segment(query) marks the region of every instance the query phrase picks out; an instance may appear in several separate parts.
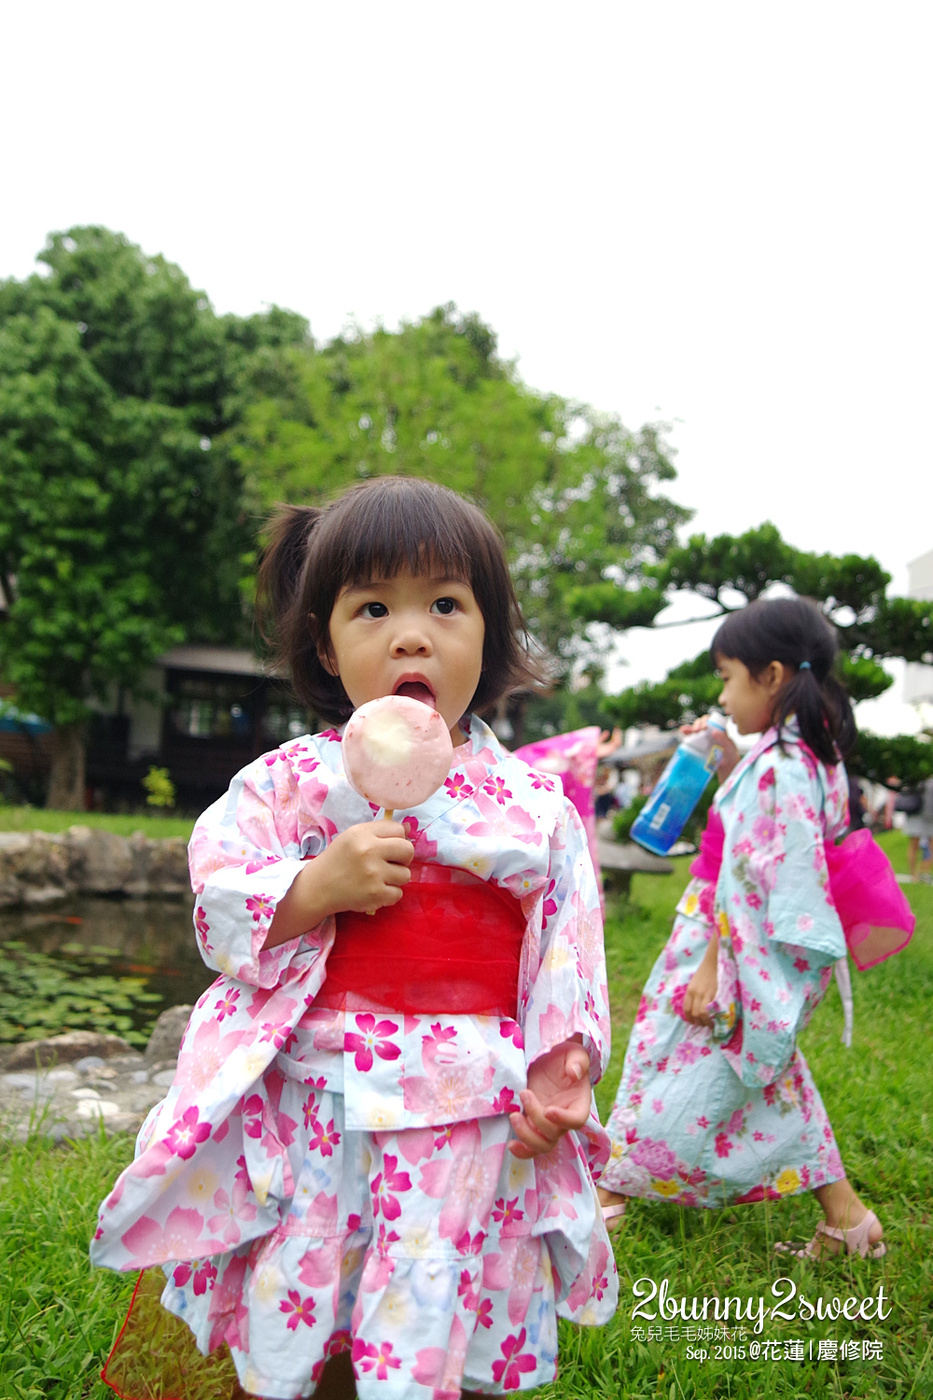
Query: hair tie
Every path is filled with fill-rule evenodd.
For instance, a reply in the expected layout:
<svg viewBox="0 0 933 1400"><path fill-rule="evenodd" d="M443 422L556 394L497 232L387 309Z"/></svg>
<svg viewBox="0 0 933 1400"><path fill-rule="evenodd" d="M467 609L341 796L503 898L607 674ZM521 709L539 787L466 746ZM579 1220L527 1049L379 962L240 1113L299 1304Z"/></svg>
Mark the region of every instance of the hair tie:
<svg viewBox="0 0 933 1400"><path fill-rule="evenodd" d="M805 660L799 664L798 671L807 670L812 670L811 662L809 660Z"/></svg>

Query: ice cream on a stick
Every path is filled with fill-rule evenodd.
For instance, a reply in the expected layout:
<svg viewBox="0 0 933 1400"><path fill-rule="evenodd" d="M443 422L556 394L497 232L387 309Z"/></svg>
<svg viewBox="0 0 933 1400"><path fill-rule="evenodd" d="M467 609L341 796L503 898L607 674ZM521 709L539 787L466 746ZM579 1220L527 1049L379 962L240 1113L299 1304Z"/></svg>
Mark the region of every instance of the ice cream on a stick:
<svg viewBox="0 0 933 1400"><path fill-rule="evenodd" d="M347 723L342 740L343 765L351 786L368 801L385 809L386 818L391 820L395 810L418 806L434 793L448 775L453 753L449 731L443 717L429 705L401 694L375 699L359 707Z"/></svg>

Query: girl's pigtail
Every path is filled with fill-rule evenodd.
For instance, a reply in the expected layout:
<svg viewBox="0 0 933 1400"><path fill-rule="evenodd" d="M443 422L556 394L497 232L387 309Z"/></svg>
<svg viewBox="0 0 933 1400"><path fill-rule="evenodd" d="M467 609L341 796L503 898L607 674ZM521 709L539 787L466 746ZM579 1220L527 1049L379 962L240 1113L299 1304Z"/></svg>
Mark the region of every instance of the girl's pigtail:
<svg viewBox="0 0 933 1400"><path fill-rule="evenodd" d="M798 671L781 689L777 698L775 722L780 728L791 714L795 715L803 740L823 764L829 767L848 755L854 747L857 735L854 717L848 695L832 668L832 662L821 657L799 667Z"/></svg>
<svg viewBox="0 0 933 1400"><path fill-rule="evenodd" d="M313 507L282 506L269 523L269 539L262 553L257 582L257 615L261 636L274 649L276 663L289 669L294 660L294 647L308 631L307 620L299 616L303 574L307 560L309 539L322 511Z"/></svg>
<svg viewBox="0 0 933 1400"><path fill-rule="evenodd" d="M850 699L845 687L832 670L827 676L823 684L824 705L837 748L842 758L847 759L854 749L857 741L857 727Z"/></svg>

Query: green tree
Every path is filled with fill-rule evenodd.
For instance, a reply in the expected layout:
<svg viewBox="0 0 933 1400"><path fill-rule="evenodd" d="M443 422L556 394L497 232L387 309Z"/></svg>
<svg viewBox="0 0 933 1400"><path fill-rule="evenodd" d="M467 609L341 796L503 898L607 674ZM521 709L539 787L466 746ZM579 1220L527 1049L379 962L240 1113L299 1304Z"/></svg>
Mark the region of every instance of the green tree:
<svg viewBox="0 0 933 1400"><path fill-rule="evenodd" d="M854 701L872 698L887 690L893 681L881 662L898 656L909 661L933 661L933 606L925 602L886 596L890 577L872 557L808 553L787 544L773 525L768 522L739 536L691 536L686 545L672 548L658 565L647 567L648 582L635 595L656 620L676 592L690 592L714 607L704 616L723 616L757 598L778 584L817 600L837 629L840 647L839 671ZM708 653L674 668L662 683L638 685L607 701L606 709L618 723L678 724L712 708L719 690ZM879 783L896 775L909 784L933 772L933 745L901 735L896 742L862 732L852 768ZM603 583L592 589L581 588L573 600L582 615L620 628L631 615L631 596L617 599L617 591Z"/></svg>
<svg viewBox="0 0 933 1400"><path fill-rule="evenodd" d="M219 319L178 268L159 257L150 258L123 237L100 228L76 228L52 236L40 257L47 274L0 283L0 583L8 606L0 624L0 677L15 688L19 702L55 726L49 805L81 806L84 792L84 734L92 699L140 688L144 672L159 653L182 640L231 638L242 625L239 581L249 540L236 463L217 444L236 412L235 382L256 343L300 335L285 313L270 313L264 326Z"/></svg>
<svg viewBox="0 0 933 1400"><path fill-rule="evenodd" d="M657 491L676 474L660 430L652 425L631 433L616 418L555 396L535 394L497 354L495 334L476 317L447 304L392 333L383 328L341 337L321 349L307 343L264 347L251 359L238 384L244 412L226 438L229 449L242 470L253 510L260 517L277 501L317 502L358 480L388 473L424 475L467 495L490 514L506 538L517 588L531 632L555 660L562 680L598 658L602 650L571 603L577 586L611 576L618 591L628 591L647 565L661 559L689 514Z"/></svg>

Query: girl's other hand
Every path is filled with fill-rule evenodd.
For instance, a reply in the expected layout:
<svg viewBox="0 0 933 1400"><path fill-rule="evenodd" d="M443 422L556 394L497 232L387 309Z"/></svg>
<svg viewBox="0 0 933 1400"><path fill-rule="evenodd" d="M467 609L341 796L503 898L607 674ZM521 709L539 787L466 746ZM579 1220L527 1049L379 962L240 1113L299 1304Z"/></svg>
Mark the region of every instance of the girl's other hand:
<svg viewBox="0 0 933 1400"><path fill-rule="evenodd" d="M566 1132L583 1126L589 1117L592 1095L589 1078L590 1056L578 1041L566 1041L535 1060L528 1070L528 1087L520 1093L522 1111L509 1115L518 1142L509 1142L509 1149L516 1158L529 1159L549 1152Z"/></svg>
<svg viewBox="0 0 933 1400"><path fill-rule="evenodd" d="M682 1011L683 1018L693 1025L709 1027L713 1024L707 1010L708 1005L715 999L718 983L716 959L710 960L707 954L691 978L684 996Z"/></svg>

